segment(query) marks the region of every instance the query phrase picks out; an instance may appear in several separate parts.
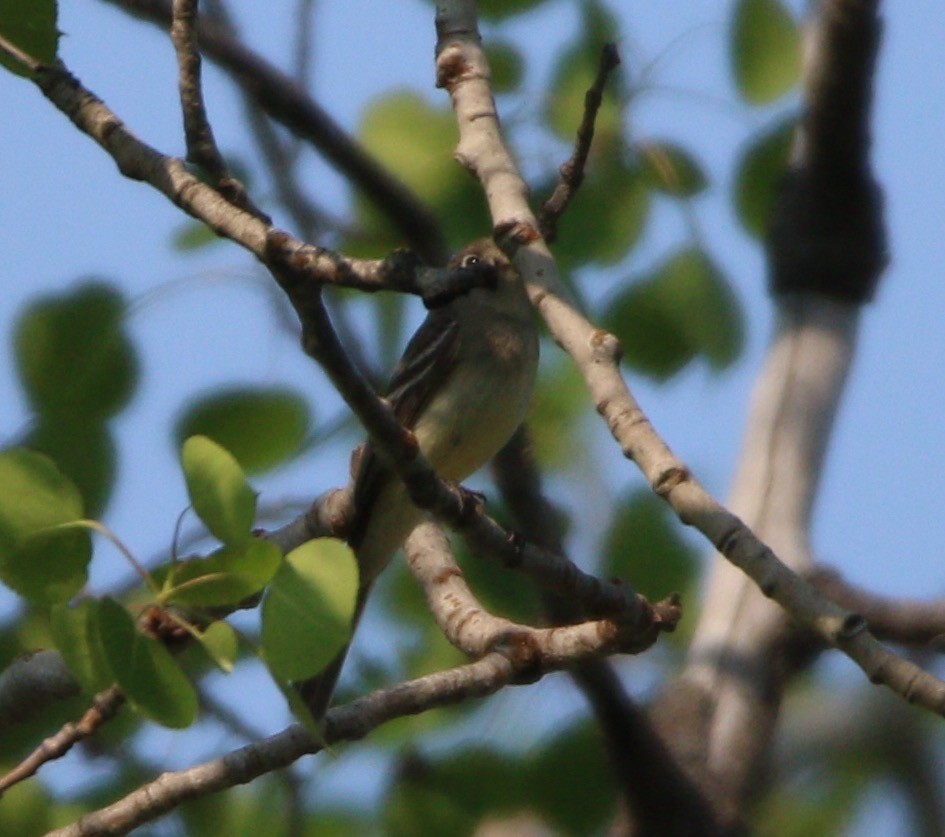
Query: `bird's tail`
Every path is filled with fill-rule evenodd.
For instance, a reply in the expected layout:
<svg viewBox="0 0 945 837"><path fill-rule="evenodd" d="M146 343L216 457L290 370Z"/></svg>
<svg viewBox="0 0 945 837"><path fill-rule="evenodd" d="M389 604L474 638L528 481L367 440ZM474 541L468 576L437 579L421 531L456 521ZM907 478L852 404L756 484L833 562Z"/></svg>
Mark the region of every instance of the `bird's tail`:
<svg viewBox="0 0 945 837"><path fill-rule="evenodd" d="M329 707L342 670L355 632L359 623L369 595L373 586L373 581L363 584L359 589L351 624L351 636L345 645L324 669L312 677L296 685L297 690L315 721L321 721Z"/></svg>

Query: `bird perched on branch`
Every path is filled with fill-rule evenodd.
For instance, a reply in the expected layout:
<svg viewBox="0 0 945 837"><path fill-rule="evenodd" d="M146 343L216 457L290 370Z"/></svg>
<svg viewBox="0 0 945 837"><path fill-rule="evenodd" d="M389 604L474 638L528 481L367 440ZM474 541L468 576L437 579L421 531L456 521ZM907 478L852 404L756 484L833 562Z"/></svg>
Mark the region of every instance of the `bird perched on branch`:
<svg viewBox="0 0 945 837"><path fill-rule="evenodd" d="M508 258L491 239L481 239L458 251L447 266L457 280L454 293L438 297L429 315L409 342L395 371L386 397L400 422L415 434L420 450L443 479L462 481L492 458L501 449L525 418L535 381L538 359L538 335L532 309L524 285ZM352 631L356 627L373 582L416 525L422 520L425 513L413 505L402 481L383 464L368 442L358 461L354 478L354 518L347 538L358 559L360 583ZM316 720L327 710L348 648L344 649L324 671L300 685L300 693Z"/></svg>

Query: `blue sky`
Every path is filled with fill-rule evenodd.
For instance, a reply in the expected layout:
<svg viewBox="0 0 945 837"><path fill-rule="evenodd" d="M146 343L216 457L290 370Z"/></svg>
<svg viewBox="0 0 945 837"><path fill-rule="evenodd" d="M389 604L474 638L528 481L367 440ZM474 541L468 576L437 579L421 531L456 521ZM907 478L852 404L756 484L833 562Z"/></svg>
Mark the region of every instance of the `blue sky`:
<svg viewBox="0 0 945 837"><path fill-rule="evenodd" d="M105 154L78 133L28 83L3 73L0 85L6 116L0 125L0 332L8 334L17 309L30 297L90 275L115 279L144 304L128 323L141 348L146 385L116 427L127 462L106 521L144 557L162 549L185 498L166 426L187 394L218 383L283 381L302 388L315 387L318 418L326 422L341 408L268 313L253 261L226 243L183 258L168 246L183 217L164 198L142 185L123 180ZM864 312L858 353L834 439L815 517L814 552L858 582L893 595L942 595L945 542L940 474L945 470L943 403L945 266L945 121L942 117L945 5L929 0L886 4L886 28L877 81L874 135L876 173L885 190L892 260L873 303ZM741 431L746 401L772 323L760 252L739 230L728 205L732 168L746 135L775 119L779 107L757 111L739 104L727 69L725 32L730 2L639 0L622 6L623 56L629 71L661 55L655 90L637 99L631 112L635 137L672 138L692 149L710 173L714 188L693 205L705 243L729 276L750 320L747 350L735 368L715 377L699 364L663 387L631 378L631 386L661 433L715 494L724 498ZM367 102L393 87L411 87L441 105L447 97L432 87L432 26L429 3L351 1L318 4L314 95L352 131ZM61 53L73 71L120 115L134 132L165 152L182 154L172 49L165 36L94 0L63 0L60 11ZM548 66L571 32L572 5L562 0L540 14L521 18L508 33L529 46L528 98L504 102L507 117L536 106ZM283 25L295 3L253 4L241 18L253 46L268 56L285 55L293 34ZM632 274L655 263L686 233L682 214L663 206L625 267ZM211 68L206 89L216 134L224 150L239 149L245 129L237 99ZM345 472L341 456L327 465L313 489L309 471L293 467L261 486L270 499L309 493L340 482ZM0 352L0 433L11 436L26 419L8 352ZM320 200L340 213L346 196L336 175L313 159L304 168ZM623 462L605 479L616 489L638 479ZM102 550L95 577L110 578L118 557ZM538 170L547 162L525 152L525 168Z"/></svg>

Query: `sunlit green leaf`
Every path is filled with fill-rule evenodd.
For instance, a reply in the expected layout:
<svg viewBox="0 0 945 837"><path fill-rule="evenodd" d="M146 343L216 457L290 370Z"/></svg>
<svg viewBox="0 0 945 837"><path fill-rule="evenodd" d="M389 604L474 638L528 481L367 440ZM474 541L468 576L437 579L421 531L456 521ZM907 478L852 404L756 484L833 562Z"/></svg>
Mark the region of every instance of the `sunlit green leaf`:
<svg viewBox="0 0 945 837"><path fill-rule="evenodd" d="M339 540L324 538L311 541L289 553L267 590L262 609L262 635L265 658L275 673L285 679L298 680L311 676L327 666L349 640L358 586L357 564L351 549Z"/></svg>
<svg viewBox="0 0 945 837"><path fill-rule="evenodd" d="M88 283L65 294L44 297L32 303L20 317L15 329L15 348L18 373L32 408L57 424L75 423L77 419L104 419L120 410L130 399L137 381L138 365L132 345L121 329L125 303L114 289L102 283Z"/></svg>
<svg viewBox="0 0 945 837"><path fill-rule="evenodd" d="M757 137L742 153L737 168L734 199L738 218L748 233L758 238L765 234L780 182L787 165L796 123L793 119L781 123Z"/></svg>
<svg viewBox="0 0 945 837"><path fill-rule="evenodd" d="M60 33L57 27L57 0L0 0L0 34L30 57L46 64L54 63L57 53L58 41ZM32 75L23 65L4 56L0 56L0 63L17 74L27 76Z"/></svg>
<svg viewBox="0 0 945 837"><path fill-rule="evenodd" d="M98 614L98 602L87 598L71 606L63 604L54 606L50 612L51 629L56 645L72 674L86 693L95 694L107 688L114 680L110 667L106 659L99 635Z"/></svg>
<svg viewBox="0 0 945 837"><path fill-rule="evenodd" d="M221 446L204 436L195 436L186 440L182 449L181 459L189 496L195 512L211 532L225 544L236 545L243 543L249 538L255 515L256 494L246 481L242 470L234 457Z"/></svg>
<svg viewBox="0 0 945 837"><path fill-rule="evenodd" d="M651 597L662 598L674 592L682 593L688 590L695 579L698 568L697 556L679 535L677 523L664 502L648 491L638 491L620 499L614 506L612 517L605 537L602 551L604 558L602 575L625 579L635 588Z"/></svg>
<svg viewBox="0 0 945 837"><path fill-rule="evenodd" d="M762 104L772 101L790 90L799 81L801 66L801 40L798 26L780 0L738 0L734 12L731 35L731 53L735 80L742 97L754 104Z"/></svg>
<svg viewBox="0 0 945 837"><path fill-rule="evenodd" d="M204 248L209 245L224 241L208 225L197 221L188 221L177 228L173 235L172 242L174 248L179 251L184 252L192 251Z"/></svg>
<svg viewBox="0 0 945 837"><path fill-rule="evenodd" d="M281 387L246 387L216 392L191 403L176 422L175 435L178 445L191 436L201 435L210 438L231 453L247 473L257 473L271 469L283 463L297 453L309 430L311 419L307 403L297 392Z"/></svg>
<svg viewBox="0 0 945 837"><path fill-rule="evenodd" d="M480 236L491 227L482 193L475 180L452 157L458 137L454 116L449 109L432 107L416 94L406 92L385 97L370 107L363 117L359 136L366 148L371 152L435 210L453 244L459 245ZM359 199L357 206L359 215L369 228L384 227L380 215L374 207ZM390 250L402 243L393 238L384 248Z"/></svg>
<svg viewBox="0 0 945 837"><path fill-rule="evenodd" d="M238 640L235 632L230 625L222 621L215 621L206 630L197 633L197 639L201 646L213 662L222 670L228 673L232 671L238 651Z"/></svg>
<svg viewBox="0 0 945 837"><path fill-rule="evenodd" d="M74 529L58 530L51 528L83 518L82 499L75 485L63 475L47 457L21 448L15 448L0 453L0 579L23 596L38 603L52 603L68 600L85 585L92 548L88 532Z"/></svg>
<svg viewBox="0 0 945 837"><path fill-rule="evenodd" d="M196 719L198 707L195 690L167 649L157 641L145 636L138 631L131 616L124 607L112 599L106 598L98 602L99 634L105 657L114 676L130 703L144 715L165 726L175 728L187 727Z"/></svg>
<svg viewBox="0 0 945 837"><path fill-rule="evenodd" d="M531 753L518 770L524 774L525 796L544 819L552 823L563 834L598 834L613 817L616 805L616 798L613 774L607 767L607 761L603 752L598 729L590 723L581 723L566 727L547 739L543 750Z"/></svg>
<svg viewBox="0 0 945 837"><path fill-rule="evenodd" d="M643 172L648 183L654 188L678 197L691 197L703 191L707 184L707 179L700 165L686 149L672 143L646 143L638 147L644 164Z"/></svg>
<svg viewBox="0 0 945 837"><path fill-rule="evenodd" d="M170 600L188 605L209 607L235 604L261 591L275 574L281 563L281 552L275 545L258 538L251 538L238 544L221 548L206 558L197 558L178 563L173 567L172 588L169 594Z"/></svg>

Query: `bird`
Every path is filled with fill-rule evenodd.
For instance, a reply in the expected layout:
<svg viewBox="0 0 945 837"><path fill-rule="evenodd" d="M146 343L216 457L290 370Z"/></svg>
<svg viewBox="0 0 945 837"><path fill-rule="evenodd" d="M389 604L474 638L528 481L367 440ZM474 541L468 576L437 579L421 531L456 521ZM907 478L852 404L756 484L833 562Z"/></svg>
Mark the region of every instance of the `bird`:
<svg viewBox="0 0 945 837"><path fill-rule="evenodd" d="M459 483L489 461L506 443L525 418L535 384L539 355L539 338L533 310L522 281L509 259L492 239L484 237L459 250L447 264L448 272L471 281L457 283L457 290L440 298L409 342L396 368L385 396L399 422L414 433L420 450L442 479ZM368 441L355 459L353 482L353 515L346 539L356 555L359 572L359 587L351 629L353 635L374 582L426 513L414 506L402 481L386 466ZM319 721L327 711L348 650L348 644L323 671L296 686L314 720Z"/></svg>

